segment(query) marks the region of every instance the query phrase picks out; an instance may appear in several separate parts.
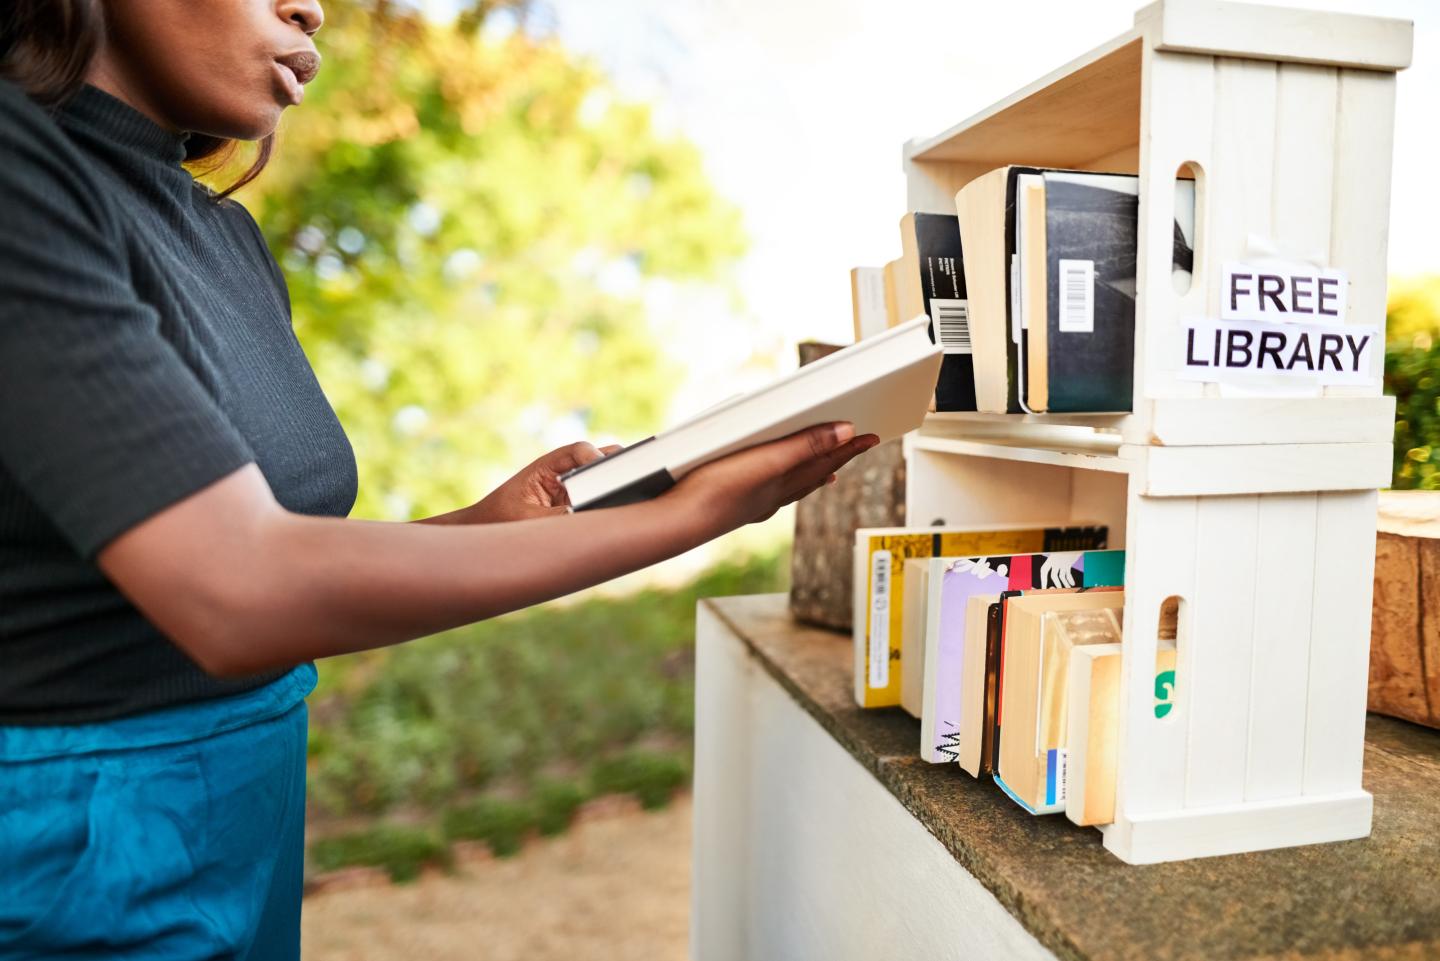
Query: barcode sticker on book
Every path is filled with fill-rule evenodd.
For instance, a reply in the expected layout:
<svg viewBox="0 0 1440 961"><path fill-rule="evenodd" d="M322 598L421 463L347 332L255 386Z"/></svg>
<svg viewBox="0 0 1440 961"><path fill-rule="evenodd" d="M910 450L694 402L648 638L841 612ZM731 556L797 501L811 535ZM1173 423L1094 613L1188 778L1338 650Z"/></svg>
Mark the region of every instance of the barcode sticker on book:
<svg viewBox="0 0 1440 961"><path fill-rule="evenodd" d="M869 637L869 685L873 688L887 688L889 683L889 657L890 589L892 554L889 550L878 550L873 553L871 561L871 595Z"/></svg>
<svg viewBox="0 0 1440 961"><path fill-rule="evenodd" d="M1091 333L1094 329L1094 261L1061 259L1058 263L1059 303L1058 329L1062 332Z"/></svg>
<svg viewBox="0 0 1440 961"><path fill-rule="evenodd" d="M930 303L931 318L937 333L937 339L944 354L972 354L972 348L968 317L968 301L960 299L931 298Z"/></svg>

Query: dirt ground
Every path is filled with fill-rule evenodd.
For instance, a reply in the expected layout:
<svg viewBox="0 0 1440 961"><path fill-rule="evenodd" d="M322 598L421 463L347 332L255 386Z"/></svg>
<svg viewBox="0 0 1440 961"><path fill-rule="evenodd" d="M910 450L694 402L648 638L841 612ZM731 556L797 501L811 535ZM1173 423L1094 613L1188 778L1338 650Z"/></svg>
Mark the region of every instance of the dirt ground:
<svg viewBox="0 0 1440 961"><path fill-rule="evenodd" d="M303 917L303 955L306 961L551 961L685 961L687 953L690 877L691 802L683 795L659 812L644 812L632 805L610 805L590 810L562 837L532 841L515 858L497 859L472 848L458 851L455 873L426 872L417 882L400 886L378 881L370 871L339 879L305 898Z"/></svg>

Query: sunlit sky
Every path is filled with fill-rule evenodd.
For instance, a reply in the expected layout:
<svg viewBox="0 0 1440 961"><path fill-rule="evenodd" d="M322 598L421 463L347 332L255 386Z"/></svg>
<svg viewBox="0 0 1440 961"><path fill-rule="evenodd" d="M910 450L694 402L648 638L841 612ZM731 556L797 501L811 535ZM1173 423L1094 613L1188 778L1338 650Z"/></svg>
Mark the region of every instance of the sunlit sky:
<svg viewBox="0 0 1440 961"><path fill-rule="evenodd" d="M763 368L727 378L751 356L772 358L780 370L793 364L793 342L806 337L845 343L851 338L848 268L881 264L899 254L898 218L906 211L900 147L908 139L938 132L1131 26L1136 0L1047 0L1025 3L840 0L539 0L542 25L556 30L568 47L602 63L625 97L654 103L658 122L697 143L717 189L741 208L751 245L738 273L744 316L725 298L660 288L652 298L652 313L687 330L685 346L695 377L675 406L681 413L768 376ZM1440 97L1440 0L1308 0L1294 5L1405 18L1416 22L1414 66L1399 75L1390 252L1391 274L1440 271L1440 197L1433 168L1440 151L1436 104ZM441 14L455 0L418 0Z"/></svg>

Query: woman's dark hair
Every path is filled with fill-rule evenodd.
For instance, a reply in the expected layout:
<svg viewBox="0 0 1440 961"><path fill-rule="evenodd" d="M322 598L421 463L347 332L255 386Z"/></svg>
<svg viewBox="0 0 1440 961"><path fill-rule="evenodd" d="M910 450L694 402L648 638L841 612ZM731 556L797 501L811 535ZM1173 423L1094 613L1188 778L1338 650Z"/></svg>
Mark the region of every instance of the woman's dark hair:
<svg viewBox="0 0 1440 961"><path fill-rule="evenodd" d="M80 89L104 32L104 19L98 0L4 0L0 15L0 76L17 84L36 102L47 108L57 108ZM186 163L206 173L223 168L234 156L236 141L199 134L190 134L186 140ZM274 139L273 133L259 141L257 156L246 171L217 195L223 198L256 178L271 157Z"/></svg>

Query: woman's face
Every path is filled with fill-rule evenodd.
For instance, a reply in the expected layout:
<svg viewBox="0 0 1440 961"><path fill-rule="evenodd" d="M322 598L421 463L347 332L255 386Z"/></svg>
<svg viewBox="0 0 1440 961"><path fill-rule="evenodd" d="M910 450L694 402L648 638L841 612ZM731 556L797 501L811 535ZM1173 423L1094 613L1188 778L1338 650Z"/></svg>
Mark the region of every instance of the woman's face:
<svg viewBox="0 0 1440 961"><path fill-rule="evenodd" d="M320 63L312 38L324 19L318 0L104 0L105 37L94 68L104 79L100 85L120 94L158 122L174 129L233 139L257 140L273 131L284 108L301 102L304 84L312 78Z"/></svg>

